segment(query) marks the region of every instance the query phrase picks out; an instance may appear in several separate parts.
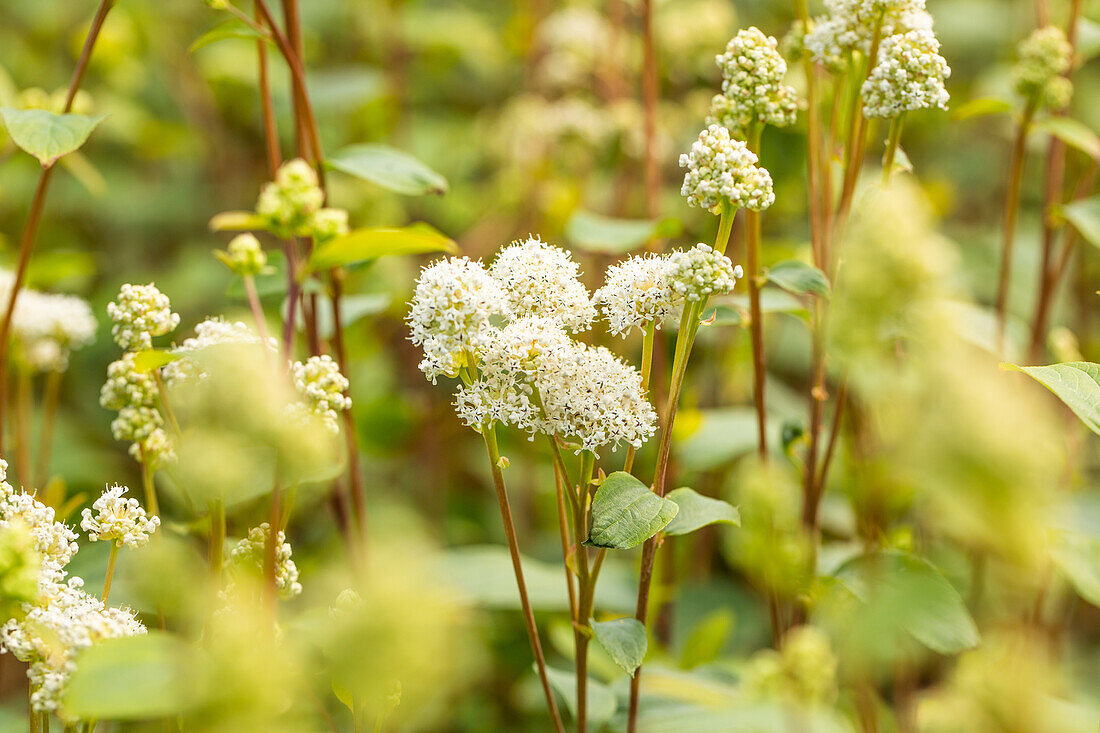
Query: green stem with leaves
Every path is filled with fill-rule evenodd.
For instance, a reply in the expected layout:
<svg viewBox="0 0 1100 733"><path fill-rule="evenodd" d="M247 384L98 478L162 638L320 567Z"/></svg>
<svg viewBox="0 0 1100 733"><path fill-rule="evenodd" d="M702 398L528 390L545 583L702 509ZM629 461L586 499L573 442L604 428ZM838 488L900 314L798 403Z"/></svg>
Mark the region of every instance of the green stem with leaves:
<svg viewBox="0 0 1100 733"><path fill-rule="evenodd" d="M648 392L651 378L654 345L655 341L656 321L651 321L643 328L643 337L641 362L641 388L644 393ZM636 448L632 444L627 450L627 454L624 463L623 472L631 472L636 453Z"/></svg>

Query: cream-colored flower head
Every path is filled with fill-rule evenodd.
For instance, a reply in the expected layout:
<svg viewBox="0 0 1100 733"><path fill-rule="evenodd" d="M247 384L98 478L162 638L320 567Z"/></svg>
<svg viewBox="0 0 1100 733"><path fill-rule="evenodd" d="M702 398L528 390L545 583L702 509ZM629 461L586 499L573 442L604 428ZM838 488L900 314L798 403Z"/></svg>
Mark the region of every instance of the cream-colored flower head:
<svg viewBox="0 0 1100 733"><path fill-rule="evenodd" d="M283 530L275 534L275 584L281 598L288 600L300 595L302 587L299 581L299 571L292 558L292 549ZM231 552L231 559L235 562L248 565L253 569L262 569L266 542L271 533L270 524L264 523L249 530L248 536L238 542Z"/></svg>
<svg viewBox="0 0 1100 733"><path fill-rule="evenodd" d="M945 59L938 53L940 44L931 30L915 30L885 38L880 48L877 63L863 85L864 114L868 117L892 118L905 112L931 108L947 109L949 96L944 84L951 71Z"/></svg>
<svg viewBox="0 0 1100 733"><path fill-rule="evenodd" d="M854 52L869 54L876 27L880 28L880 38L886 38L892 35L918 29L931 29L931 17L925 10L925 0L825 0L827 14L814 20L813 27L804 38L805 46L815 61L834 71L842 70Z"/></svg>
<svg viewBox="0 0 1100 733"><path fill-rule="evenodd" d="M81 527L86 531L92 541L110 541L122 546L137 548L145 545L160 525L160 519L155 515L148 515L136 499L123 497L128 487L117 485L106 489L90 508L85 508L82 513Z"/></svg>
<svg viewBox="0 0 1100 733"><path fill-rule="evenodd" d="M97 326L91 307L84 299L70 295L46 293L24 288L17 298L11 326L13 338L18 344L20 357L26 366L35 371L63 371L67 369L70 353L93 342ZM0 302L7 302L14 279L5 271L0 279Z"/></svg>
<svg viewBox="0 0 1100 733"><path fill-rule="evenodd" d="M757 165L758 157L741 141L733 139L728 129L720 125L712 124L702 131L692 146L690 153L680 155L680 166L687 169L681 192L690 205L718 213L723 201L729 201L735 209L742 207L757 211L767 208L774 202L773 184L769 171Z"/></svg>
<svg viewBox="0 0 1100 733"><path fill-rule="evenodd" d="M524 241L513 242L499 251L489 268L489 273L499 284L506 296L509 309L515 317L531 316L552 318L569 331L576 332L587 330L596 316L588 291L579 279L579 266L566 250L546 244L535 236Z"/></svg>
<svg viewBox="0 0 1100 733"><path fill-rule="evenodd" d="M350 409L352 400L344 394L349 386L349 380L340 372L339 365L328 355L311 356L306 362L293 362L291 369L291 373L295 387L302 397L309 412L322 419L324 425L332 432L338 432L338 413Z"/></svg>
<svg viewBox="0 0 1100 733"><path fill-rule="evenodd" d="M276 173L275 181L265 184L256 202L256 213L265 219L268 226L273 232L282 237L310 235L310 227L316 214L324 202L324 194L320 187L316 171L304 160L299 158L284 163Z"/></svg>
<svg viewBox="0 0 1100 733"><path fill-rule="evenodd" d="M1013 68L1013 80L1018 93L1040 108L1060 109L1068 105L1072 94L1072 83L1063 75L1070 69L1072 62L1072 48L1062 30L1055 26L1048 26L1034 31L1017 46L1018 61Z"/></svg>
<svg viewBox="0 0 1100 733"><path fill-rule="evenodd" d="M117 344L126 351L135 351L151 348L153 337L164 335L175 329L181 320L178 314L172 312L170 300L152 283L145 285L135 285L126 283L122 286L116 301L108 304L107 309L108 315L114 322L112 334Z"/></svg>
<svg viewBox="0 0 1100 733"><path fill-rule="evenodd" d="M738 278L743 274L741 266L734 266L729 258L705 244L701 243L691 249L674 251L669 256L670 267L668 277L671 289L681 297L689 301L702 301L714 295L719 295L732 291Z"/></svg>
<svg viewBox="0 0 1100 733"><path fill-rule="evenodd" d="M133 352L126 354L120 359L113 362L108 366L107 379L100 390L100 405L106 409L117 411L129 406L154 406L157 398L157 387L152 372L141 372L137 370Z"/></svg>
<svg viewBox="0 0 1100 733"><path fill-rule="evenodd" d="M708 124L720 124L730 129L735 135L744 136L753 125L785 126L794 123L797 110L797 96L795 90L783 82L788 66L777 49L778 41L755 27L739 31L729 42L725 53L715 57L723 76L722 93L713 98L710 113L707 120Z"/></svg>
<svg viewBox="0 0 1100 733"><path fill-rule="evenodd" d="M610 333L625 337L635 327L641 329L653 322L658 329L665 320L673 316L684 298L672 288L669 275L671 264L667 256L651 254L632 257L609 267L605 277L605 285L595 292L594 300L600 308L607 322Z"/></svg>

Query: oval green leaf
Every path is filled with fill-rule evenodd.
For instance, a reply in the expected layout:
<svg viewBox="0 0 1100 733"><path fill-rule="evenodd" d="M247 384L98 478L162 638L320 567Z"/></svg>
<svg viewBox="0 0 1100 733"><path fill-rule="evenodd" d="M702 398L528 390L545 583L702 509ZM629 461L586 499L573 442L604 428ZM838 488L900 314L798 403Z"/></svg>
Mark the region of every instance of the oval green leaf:
<svg viewBox="0 0 1100 733"><path fill-rule="evenodd" d="M1047 118L1035 123L1036 129L1042 130L1059 139L1064 143L1084 153L1095 160L1100 158L1100 139L1095 132L1084 124L1072 118L1065 116L1057 116Z"/></svg>
<svg viewBox="0 0 1100 733"><path fill-rule="evenodd" d="M0 115L9 133L16 145L37 158L44 167L49 167L59 158L80 148L105 115L93 117L74 114L59 114L39 109L20 110L12 108L0 108Z"/></svg>
<svg viewBox="0 0 1100 733"><path fill-rule="evenodd" d="M1002 364L1002 367L1020 371L1030 376L1056 395L1095 433L1100 434L1100 365L1089 362L1068 362L1045 366L1024 367L1012 364Z"/></svg>
<svg viewBox="0 0 1100 733"><path fill-rule="evenodd" d="M1094 246L1100 247L1100 195L1078 200L1066 205L1061 208L1061 212L1064 217L1078 232L1084 239Z"/></svg>
<svg viewBox="0 0 1100 733"><path fill-rule="evenodd" d="M268 222L262 217L250 211L227 211L216 215L209 221L209 228L213 231L240 231L265 230Z"/></svg>
<svg viewBox="0 0 1100 733"><path fill-rule="evenodd" d="M1051 531L1051 556L1054 562L1070 581L1080 597L1100 608L1100 538L1076 532L1060 531Z"/></svg>
<svg viewBox="0 0 1100 733"><path fill-rule="evenodd" d="M668 219L660 221L644 219L625 219L608 217L582 210L573 214L565 227L565 237L580 249L591 252L607 254L620 254L644 247L652 238L674 236L682 229L678 220Z"/></svg>
<svg viewBox="0 0 1100 733"><path fill-rule="evenodd" d="M193 53L204 47L227 39L258 40L262 39L270 43L272 40L269 35L261 33L255 29L236 19L229 19L215 26L195 40L188 49L188 53Z"/></svg>
<svg viewBox="0 0 1100 733"><path fill-rule="evenodd" d="M330 168L375 184L394 192L406 195L443 194L448 191L448 182L444 177L408 153L382 144L358 144L343 148L326 159L326 166Z"/></svg>
<svg viewBox="0 0 1100 733"><path fill-rule="evenodd" d="M181 358L181 354L169 352L162 349L145 349L134 354L134 367L136 372L143 373L147 373L164 366Z"/></svg>
<svg viewBox="0 0 1100 733"><path fill-rule="evenodd" d="M768 269L765 274L768 281L786 291L796 295L814 294L827 299L830 295L830 287L826 275L819 269L813 266L797 260L788 260L779 263Z"/></svg>
<svg viewBox="0 0 1100 733"><path fill-rule="evenodd" d="M668 499L657 496L646 485L630 474L623 472L615 472L606 478L597 490L592 503L592 522L589 537L585 544L600 547L619 549L628 549L636 546L655 535L675 517L678 510L677 505Z"/></svg>
<svg viewBox="0 0 1100 733"><path fill-rule="evenodd" d="M643 661L647 650L648 638L644 625L635 618L620 618L604 622L593 621L590 623L597 641L619 667L632 676Z"/></svg>
<svg viewBox="0 0 1100 733"><path fill-rule="evenodd" d="M740 517L738 509L727 502L702 495L690 488L684 487L673 490L666 497L678 505L678 514L664 529L666 535L680 535L687 534L707 525L718 523L740 526Z"/></svg>
<svg viewBox="0 0 1100 733"><path fill-rule="evenodd" d="M309 270L315 272L386 256L418 254L440 252L454 253L458 250L455 242L427 224L419 223L403 227L380 227L356 229L317 248L309 260Z"/></svg>

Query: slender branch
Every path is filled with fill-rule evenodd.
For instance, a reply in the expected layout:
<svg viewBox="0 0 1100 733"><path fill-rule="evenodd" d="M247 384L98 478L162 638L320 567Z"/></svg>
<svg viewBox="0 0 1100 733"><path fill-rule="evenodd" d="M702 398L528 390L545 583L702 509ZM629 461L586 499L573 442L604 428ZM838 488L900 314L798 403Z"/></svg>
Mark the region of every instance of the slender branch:
<svg viewBox="0 0 1100 733"><path fill-rule="evenodd" d="M32 383L30 373L25 367L17 369L16 380L16 395L15 412L17 471L18 483L25 488L29 487L32 474L30 462L30 441L28 424L30 420Z"/></svg>
<svg viewBox="0 0 1100 733"><path fill-rule="evenodd" d="M574 512L574 537L577 544L574 558L578 574L578 584L579 596L576 621L574 628L576 686L576 721L577 733L587 733L587 668L590 627L588 622L591 612L594 584L590 575L587 550L583 544L584 539L587 535L589 496L588 489L590 485L594 469L595 457L591 451L582 451L580 480L576 488L578 511Z"/></svg>
<svg viewBox="0 0 1100 733"><path fill-rule="evenodd" d="M866 69L861 78L853 78L849 111L850 116L849 125L848 155L846 161L842 190L836 218L836 225L842 227L845 223L851 206L856 184L863 161L867 124L867 120L862 111L861 82L868 78L877 63L878 51L881 42L884 16L880 10L876 17L871 43L866 62Z"/></svg>
<svg viewBox="0 0 1100 733"><path fill-rule="evenodd" d="M112 585L113 576L117 559L119 552L119 545L116 541L112 540L110 546L108 561L103 589L101 599L103 603L107 603Z"/></svg>
<svg viewBox="0 0 1100 733"><path fill-rule="evenodd" d="M249 306L261 340L264 357L269 366L271 359L268 349L269 337L266 320L255 285L254 277L250 274L245 274L242 279Z"/></svg>
<svg viewBox="0 0 1100 733"><path fill-rule="evenodd" d="M997 322L996 344L999 350L1003 350L1007 316L1007 311L1018 211L1023 169L1026 155L1026 140L1036 109L1034 101L1029 101L1023 113L1016 135L1011 156L1009 177L1004 210L1001 261L995 307Z"/></svg>
<svg viewBox="0 0 1100 733"><path fill-rule="evenodd" d="M279 143L278 131L270 88L270 85L266 39L262 38L257 41L257 49L259 80L259 89L266 146L265 146L269 171L269 175L273 177L281 164L281 153ZM254 2L254 12L259 18L261 15L258 6Z"/></svg>
<svg viewBox="0 0 1100 733"><path fill-rule="evenodd" d="M564 496L564 487L566 482L559 469L556 460L554 466L556 501L564 570L565 574L571 622L578 622L576 593L573 580L573 574L569 566L569 550L571 543L569 532L567 512ZM547 435L547 440L553 443L553 438Z"/></svg>
<svg viewBox="0 0 1100 733"><path fill-rule="evenodd" d="M656 325L656 321L650 321L645 327L643 333L641 375L641 386L643 394L648 392L651 375ZM632 444L627 450L627 454L624 463L623 472L631 472L636 454L636 450Z"/></svg>
<svg viewBox="0 0 1100 733"><path fill-rule="evenodd" d="M351 501L358 527L360 540L365 539L367 528L367 516L365 502L365 492L359 454L358 428L350 409L342 412L348 456L348 470ZM332 290L331 305L333 312L333 346L341 373L347 377L349 373L349 363L345 341L341 301L343 289L343 271L335 270L331 273L330 282Z"/></svg>
<svg viewBox="0 0 1100 733"><path fill-rule="evenodd" d="M36 459L35 486L44 487L49 478L49 473L52 455L52 447L60 396L60 389L62 382L63 372L51 369L46 375L44 388L42 417L39 432L39 439Z"/></svg>
<svg viewBox="0 0 1100 733"><path fill-rule="evenodd" d="M889 183L893 170L896 153L899 146L900 138L904 122L905 114L904 111L891 119L887 142L883 160L883 165L882 182L884 186Z"/></svg>
<svg viewBox="0 0 1100 733"><path fill-rule="evenodd" d="M758 453L761 461L766 463L768 454L767 439L765 383L766 370L763 335L763 321L760 294L762 285L761 270L761 229L760 212L746 209L746 233L747 279L750 303L750 329L753 358L753 391L757 422L758 442ZM751 152L759 155L762 126L755 122L748 130L748 146Z"/></svg>

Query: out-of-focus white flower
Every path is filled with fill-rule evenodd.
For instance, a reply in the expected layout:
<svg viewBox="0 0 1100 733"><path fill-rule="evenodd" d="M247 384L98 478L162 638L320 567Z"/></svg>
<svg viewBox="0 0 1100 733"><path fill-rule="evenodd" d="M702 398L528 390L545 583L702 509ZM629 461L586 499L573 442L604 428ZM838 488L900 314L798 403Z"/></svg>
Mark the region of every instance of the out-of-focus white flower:
<svg viewBox="0 0 1100 733"><path fill-rule="evenodd" d="M931 30L916 30L887 37L880 47L877 63L861 88L866 117L895 117L901 113L930 108L947 109L949 97L944 85L951 71L945 59L938 52L941 45Z"/></svg>
<svg viewBox="0 0 1100 733"><path fill-rule="evenodd" d="M548 15L539 26L537 33L539 47L545 50L538 62L536 73L538 80L555 88L587 87L586 82L601 69L613 48L614 33L605 17L598 11L590 7L574 6L562 8Z"/></svg>
<svg viewBox="0 0 1100 733"><path fill-rule="evenodd" d="M774 202L773 184L769 171L757 165L758 157L741 141L732 139L728 128L713 124L702 131L692 146L690 153L680 155L680 166L687 169L681 192L690 205L718 213L723 201L728 201L736 208L742 207L757 211L767 208Z"/></svg>
<svg viewBox="0 0 1100 733"><path fill-rule="evenodd" d="M114 322L112 334L117 344L126 351L134 351L152 348L152 337L164 335L173 330L179 325L180 319L179 315L172 312L169 298L159 291L153 283L146 285L123 284L116 302L108 303L107 313Z"/></svg>
<svg viewBox="0 0 1100 733"><path fill-rule="evenodd" d="M280 237L309 236L313 218L324 202L324 193L320 187L316 172L305 160L298 158L284 163L276 173L275 181L265 184L256 203L256 213L267 220L268 227Z"/></svg>
<svg viewBox="0 0 1100 733"><path fill-rule="evenodd" d="M145 511L136 499L122 497L128 491L127 487L117 485L106 489L90 508L85 508L82 513L81 527L86 531L92 541L109 541L132 548L144 546L160 524L160 519L155 515L147 516Z"/></svg>
<svg viewBox="0 0 1100 733"><path fill-rule="evenodd" d="M234 237L229 243L225 252L215 252L218 258L237 275L244 276L254 276L263 272L267 264L267 257L258 239L252 233L243 233Z"/></svg>
<svg viewBox="0 0 1100 733"><path fill-rule="evenodd" d="M350 230L348 213L345 209L331 208L321 208L313 216L310 226L311 236L318 242L323 242L347 234Z"/></svg>
<svg viewBox="0 0 1100 733"><path fill-rule="evenodd" d="M827 15L815 19L813 27L805 37L805 46L815 61L835 71L843 68L854 51L865 55L869 53L876 26L880 28L880 38L886 38L892 35L918 29L932 29L932 18L925 10L925 0L826 0Z"/></svg>
<svg viewBox="0 0 1100 733"><path fill-rule="evenodd" d="M672 288L669 276L671 264L667 256L647 254L633 257L609 267L606 273L604 286L597 290L594 297L608 323L608 329L610 333L626 337L633 327L642 328L652 322L659 328L666 319L674 315L683 298Z"/></svg>
<svg viewBox="0 0 1100 733"><path fill-rule="evenodd" d="M691 249L675 251L668 256L670 266L668 276L671 289L679 295L689 301L702 301L713 295L720 295L731 291L743 273L741 266L734 266L729 258L705 244L700 243Z"/></svg>
<svg viewBox="0 0 1100 733"><path fill-rule="evenodd" d="M142 442L132 444L129 449L129 453L135 460L156 468L176 461L175 445L171 438L163 428L157 427L152 430Z"/></svg>
<svg viewBox="0 0 1100 733"><path fill-rule="evenodd" d="M328 355L311 356L306 362L294 362L291 369L294 386L304 399L304 404L309 412L321 418L330 431L338 432L338 413L351 408L351 399L343 393L349 388L349 381L340 371L338 364Z"/></svg>
<svg viewBox="0 0 1100 733"><path fill-rule="evenodd" d="M195 336L186 339L173 349L173 353L182 357L163 366L162 373L166 382L170 384L193 377L204 379L207 375L199 370L194 360L189 357L205 349L221 345L234 344L261 344L261 339L248 325L239 321L228 321L219 316L206 319L195 326ZM265 347L273 352L278 350L277 340L269 336Z"/></svg>
<svg viewBox="0 0 1100 733"><path fill-rule="evenodd" d="M713 97L708 123L718 123L728 128L736 135L744 136L752 125L762 125L785 126L794 123L797 110L797 95L793 88L783 83L787 70L787 64L778 51L776 38L764 34L754 26L741 31L729 41L726 52L716 57L716 62L723 75L722 93Z"/></svg>
<svg viewBox="0 0 1100 733"><path fill-rule="evenodd" d="M141 443L148 439L155 430L163 426L163 419L159 411L153 407L143 406L126 406L119 411L118 415L111 423L112 434L115 439L121 441Z"/></svg>
<svg viewBox="0 0 1100 733"><path fill-rule="evenodd" d="M1040 108L1060 109L1068 105L1072 94L1072 82L1062 75L1070 68L1072 61L1072 49L1064 32L1056 26L1047 26L1036 30L1018 44L1017 51L1018 60L1013 69L1013 78L1017 92Z"/></svg>
<svg viewBox="0 0 1100 733"><path fill-rule="evenodd" d="M278 531L275 537L275 582L281 598L288 600L297 596L303 591L299 580L299 572L292 558L292 549L283 531ZM264 523L249 530L248 536L238 542L231 552L231 559L236 562L248 565L254 569L262 569L266 543L271 534L270 524Z"/></svg>
<svg viewBox="0 0 1100 733"><path fill-rule="evenodd" d="M423 349L424 357L419 367L434 384L439 375L455 377L467 361L467 354L477 355L491 337L494 327L490 320L494 316L502 316L509 313L507 298L499 283L489 275L481 263L465 257L440 259L422 270L406 319L410 329L410 340Z"/></svg>
<svg viewBox="0 0 1100 733"><path fill-rule="evenodd" d="M86 346L94 341L97 324L89 304L84 299L70 295L46 293L24 288L19 292L12 317L12 335L19 345L19 353L26 366L35 371L63 371L67 368L70 353ZM0 271L0 314L5 308L14 284L14 274L9 271Z"/></svg>
<svg viewBox="0 0 1100 733"><path fill-rule="evenodd" d="M6 523L17 519L22 521L29 530L34 542L35 550L45 562L50 562L59 567L66 565L78 549L76 533L66 525L55 520L55 513L53 509L36 500L34 496L14 489L7 481L7 462L0 458L0 523Z"/></svg>
<svg viewBox="0 0 1100 733"><path fill-rule="evenodd" d="M578 332L588 329L596 315L587 290L579 279L579 266L566 250L546 244L535 236L524 241L517 241L501 249L489 268L489 274L499 283L505 294L509 309L514 317L531 316L553 318L569 331Z"/></svg>

